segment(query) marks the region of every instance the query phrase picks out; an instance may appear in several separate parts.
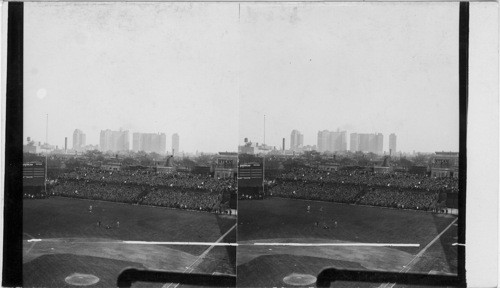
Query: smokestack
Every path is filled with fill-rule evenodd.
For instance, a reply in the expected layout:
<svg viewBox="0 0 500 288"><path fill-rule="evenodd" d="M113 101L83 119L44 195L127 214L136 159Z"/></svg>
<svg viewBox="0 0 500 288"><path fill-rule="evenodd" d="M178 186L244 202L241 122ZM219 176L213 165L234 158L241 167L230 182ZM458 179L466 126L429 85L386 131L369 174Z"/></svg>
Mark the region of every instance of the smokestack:
<svg viewBox="0 0 500 288"><path fill-rule="evenodd" d="M248 138L244 138L244 143L247 143L248 142Z"/></svg>
<svg viewBox="0 0 500 288"><path fill-rule="evenodd" d="M282 138L282 150L285 151L285 138Z"/></svg>
<svg viewBox="0 0 500 288"><path fill-rule="evenodd" d="M65 137L65 153L67 150L67 137Z"/></svg>

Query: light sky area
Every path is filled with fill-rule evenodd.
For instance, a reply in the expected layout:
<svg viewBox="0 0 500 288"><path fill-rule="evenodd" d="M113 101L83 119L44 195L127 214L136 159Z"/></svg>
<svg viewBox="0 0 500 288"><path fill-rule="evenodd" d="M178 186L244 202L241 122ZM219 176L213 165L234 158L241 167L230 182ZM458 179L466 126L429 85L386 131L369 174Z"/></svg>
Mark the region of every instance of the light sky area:
<svg viewBox="0 0 500 288"><path fill-rule="evenodd" d="M255 142L263 143L263 115L266 114L266 144L280 146L284 136L288 148L292 129L303 132L305 145L315 145L318 130L345 130L349 133L384 133L384 150L388 150L388 134L397 133L399 150L411 152L458 151L458 3L241 3L150 3L40 3L26 2L25 7L24 61L24 137L29 136L39 141L45 142L45 115L49 113L49 143L64 147L64 137L68 137L68 146L72 148L72 133L77 128L87 134L87 144L99 144L99 131L107 129L166 133L168 151L173 132L180 134L180 150L187 152L237 151L237 146L246 137Z"/></svg>
<svg viewBox="0 0 500 288"><path fill-rule="evenodd" d="M172 133L178 133L180 137L180 151L199 152L237 151L238 139L238 49L238 5L233 3L221 5L213 3L25 3L24 62L24 137L30 136L39 141L45 142L45 115L49 114L49 143L64 147L64 137L68 137L68 146L72 147L72 133L77 127L86 133L87 144L98 144L100 129L118 130L122 128L134 132L156 133L167 133L167 150L170 151ZM130 135L130 148L133 140Z"/></svg>
<svg viewBox="0 0 500 288"><path fill-rule="evenodd" d="M263 140L263 115L266 114L266 144L281 147L282 138L286 138L286 147L290 146L290 133L295 128L304 134L304 145L316 145L318 130L334 130L338 128L347 132L370 133L379 132L384 134L384 150L388 151L388 137L390 133L397 133L397 150L430 152L441 151L458 151L459 140L458 49L458 26L459 4L455 3L339 3L241 4L241 27L240 120L240 143L245 136L260 144Z"/></svg>

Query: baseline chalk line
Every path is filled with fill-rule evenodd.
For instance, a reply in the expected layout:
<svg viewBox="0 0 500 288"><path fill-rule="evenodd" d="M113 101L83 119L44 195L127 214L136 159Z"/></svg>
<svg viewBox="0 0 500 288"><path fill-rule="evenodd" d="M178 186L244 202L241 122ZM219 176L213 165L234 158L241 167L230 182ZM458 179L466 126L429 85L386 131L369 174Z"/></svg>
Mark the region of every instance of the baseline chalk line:
<svg viewBox="0 0 500 288"><path fill-rule="evenodd" d="M31 240L27 240L27 242L40 242L43 240L41 239L29 239Z"/></svg>
<svg viewBox="0 0 500 288"><path fill-rule="evenodd" d="M333 247L337 246L350 247L420 247L420 244L416 243L417 244L409 243L411 244L401 243L254 243L250 245L259 246L296 246L301 247L299 246L310 247L322 247L329 246ZM239 244L242 246L245 244Z"/></svg>
<svg viewBox="0 0 500 288"><path fill-rule="evenodd" d="M210 242L169 242L149 241L121 241L121 243L128 244L149 245L184 245L205 246L238 246L238 244L236 243L230 243Z"/></svg>
<svg viewBox="0 0 500 288"><path fill-rule="evenodd" d="M170 245L193 246L230 246L234 247L239 246L278 246L301 247L420 247L420 244L416 243L266 243L268 242L242 244L234 243L208 242L187 242L155 241L149 241L120 240L116 241L75 241L70 243L97 243L120 244L143 245ZM31 239L26 242L60 242L62 239ZM456 243L452 245L465 245Z"/></svg>

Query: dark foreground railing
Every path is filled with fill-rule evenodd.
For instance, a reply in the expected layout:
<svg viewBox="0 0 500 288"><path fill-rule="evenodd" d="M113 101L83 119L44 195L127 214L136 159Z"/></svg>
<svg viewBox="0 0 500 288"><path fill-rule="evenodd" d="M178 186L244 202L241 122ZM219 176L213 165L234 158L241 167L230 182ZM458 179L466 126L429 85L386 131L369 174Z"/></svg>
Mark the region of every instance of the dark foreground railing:
<svg viewBox="0 0 500 288"><path fill-rule="evenodd" d="M370 271L362 270L343 270L332 268L326 268L317 277L316 287L341 287L334 282L348 281L357 282L382 283L394 283L402 285L431 286L460 287L466 287L465 283L458 276L438 275L407 273Z"/></svg>
<svg viewBox="0 0 500 288"><path fill-rule="evenodd" d="M173 272L149 270L127 269L122 271L117 280L117 287L131 287L132 283L137 282L160 283L177 283L187 285L192 285L210 287L236 287L236 275L217 275L207 274L191 273Z"/></svg>
<svg viewBox="0 0 500 288"><path fill-rule="evenodd" d="M326 268L317 277L316 287L341 287L342 282L390 283L402 285L428 286L441 287L466 287L465 282L457 276L420 274L410 273L386 272L359 270L344 270L332 268ZM117 287L130 287L135 282L162 283L175 283L205 287L236 287L236 281L237 277L234 275L219 275L192 273L172 272L162 271L131 269L125 269L119 276L117 282Z"/></svg>

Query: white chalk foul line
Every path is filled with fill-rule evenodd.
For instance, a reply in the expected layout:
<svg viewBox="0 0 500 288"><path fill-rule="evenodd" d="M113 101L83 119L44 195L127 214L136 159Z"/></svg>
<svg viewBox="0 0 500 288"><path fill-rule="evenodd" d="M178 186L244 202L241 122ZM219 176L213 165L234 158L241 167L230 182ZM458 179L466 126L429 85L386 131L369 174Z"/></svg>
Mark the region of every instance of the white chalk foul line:
<svg viewBox="0 0 500 288"><path fill-rule="evenodd" d="M310 247L336 247L334 246L341 247L398 247L420 247L420 244L392 243L254 243L252 244L246 244L246 245L263 246L287 246ZM240 246L246 246L244 244L240 244Z"/></svg>
<svg viewBox="0 0 500 288"><path fill-rule="evenodd" d="M209 242L176 242L154 241L143 241L121 240L112 240L110 241L70 241L67 243L80 244L86 244L90 243L101 244L120 244L143 245L181 245L202 246L238 246L238 243L231 243ZM33 242L63 242L64 239L57 238L59 239L32 239L26 240L28 243Z"/></svg>
<svg viewBox="0 0 500 288"><path fill-rule="evenodd" d="M413 257L411 261L400 270L399 273L406 273L416 264L415 260L419 259L426 251L429 248L444 234L447 230L457 222L458 218L455 218L449 225L430 242L417 254ZM381 285L380 284L379 288L392 288L397 284L395 283L385 283Z"/></svg>
<svg viewBox="0 0 500 288"><path fill-rule="evenodd" d="M186 267L186 270L183 272L186 273L186 272L190 273L195 269L194 265L195 265L201 260L205 258L206 256L216 245L212 245L204 251L190 266ZM237 224L235 224L214 243L212 244L217 244L225 238L231 231L237 227ZM170 288L170 287L173 283L166 283L166 284L161 287L163 288ZM179 283L175 283L175 284L173 288L177 288L179 285ZM232 243L219 243L222 244L234 244ZM237 243L233 243L236 244L237 246Z"/></svg>
<svg viewBox="0 0 500 288"><path fill-rule="evenodd" d="M43 240L41 239L29 239L31 240L27 240L27 242L40 242Z"/></svg>
<svg viewBox="0 0 500 288"><path fill-rule="evenodd" d="M205 246L236 246L239 244L235 243L230 243L210 242L171 242L151 241L121 241L120 243L126 244L147 245L184 245Z"/></svg>
<svg viewBox="0 0 500 288"><path fill-rule="evenodd" d="M124 240L122 241L86 241L71 242L74 243L99 243L120 244L143 245L172 245L195 246L208 246L212 247L219 246L230 246L234 247L239 246L281 246L304 247L420 247L420 244L406 243L269 243L265 242L259 243L242 244L234 243L208 242L180 242L158 241L134 241ZM59 239L31 239L26 242L59 242ZM222 236L228 235L226 234Z"/></svg>

